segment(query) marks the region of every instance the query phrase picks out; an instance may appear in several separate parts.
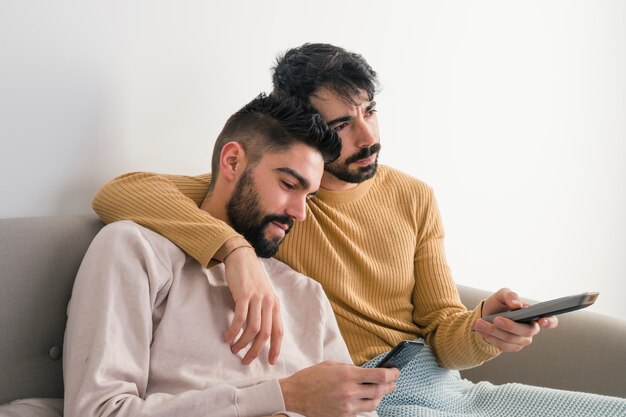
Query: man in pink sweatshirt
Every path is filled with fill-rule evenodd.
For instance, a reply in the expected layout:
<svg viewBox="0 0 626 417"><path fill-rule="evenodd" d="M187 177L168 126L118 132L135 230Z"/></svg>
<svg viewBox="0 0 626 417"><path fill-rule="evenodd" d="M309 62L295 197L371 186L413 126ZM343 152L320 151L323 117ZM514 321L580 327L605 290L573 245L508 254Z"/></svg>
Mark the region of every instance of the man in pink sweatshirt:
<svg viewBox="0 0 626 417"><path fill-rule="evenodd" d="M313 113L294 102L261 95L230 118L216 141L213 158L213 181L202 208L243 234L250 243L235 250L255 250L280 302L282 351L276 363L270 363L267 352L254 362L244 361L246 350L233 353L223 336L235 314L235 304L225 281L224 268L229 258L206 269L167 239L132 222L116 222L105 227L94 239L79 270L69 307L64 349L65 407L66 417L117 416L184 417L229 416L373 416L381 397L392 390L400 372L395 369L363 369L353 365L329 303L320 285L271 257L295 221L303 221L306 211L306 199L318 190L325 162L335 161L340 151L339 138Z"/></svg>

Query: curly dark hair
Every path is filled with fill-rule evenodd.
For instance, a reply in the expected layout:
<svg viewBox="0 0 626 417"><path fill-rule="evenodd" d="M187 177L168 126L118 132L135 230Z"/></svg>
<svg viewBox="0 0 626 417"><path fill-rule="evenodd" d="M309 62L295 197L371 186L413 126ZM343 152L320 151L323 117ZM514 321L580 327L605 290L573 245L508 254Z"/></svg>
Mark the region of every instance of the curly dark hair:
<svg viewBox="0 0 626 417"><path fill-rule="evenodd" d="M374 95L378 92L379 84L376 73L361 55L330 44L307 43L299 47L293 48L277 58L272 77L274 88L274 94L283 96L296 97L301 100L306 101L321 88L328 88L346 101L352 102L361 89L367 92L369 100L373 100Z"/></svg>

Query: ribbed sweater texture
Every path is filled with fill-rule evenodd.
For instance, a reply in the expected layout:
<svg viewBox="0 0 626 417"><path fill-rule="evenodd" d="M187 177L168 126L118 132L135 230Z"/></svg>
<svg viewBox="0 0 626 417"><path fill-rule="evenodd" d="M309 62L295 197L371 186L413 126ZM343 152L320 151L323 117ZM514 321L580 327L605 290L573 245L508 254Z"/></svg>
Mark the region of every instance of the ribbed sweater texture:
<svg viewBox="0 0 626 417"><path fill-rule="evenodd" d="M330 191L323 188L309 201L306 220L295 224L285 239L276 257L298 271L320 282L331 303L341 331L355 363L361 364L393 347L401 340L423 337L434 351L441 365L453 369L463 369L476 366L496 356L499 351L471 330L474 321L480 317L480 307L468 312L461 302L444 255L444 232L432 189L422 182L387 166L381 165L375 177L348 191ZM210 182L210 174L195 176L175 176L146 173L132 173L118 177L103 187L93 201L94 210L106 222L132 220L165 236L204 265L208 265L213 255L225 241L238 234L225 223L215 219L198 207L205 198Z"/></svg>

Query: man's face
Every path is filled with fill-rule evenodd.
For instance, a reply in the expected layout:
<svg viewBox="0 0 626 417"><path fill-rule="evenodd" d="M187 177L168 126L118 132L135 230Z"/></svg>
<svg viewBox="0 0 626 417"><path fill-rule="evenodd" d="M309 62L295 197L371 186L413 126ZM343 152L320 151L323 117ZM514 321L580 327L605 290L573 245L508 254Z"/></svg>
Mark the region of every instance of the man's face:
<svg viewBox="0 0 626 417"><path fill-rule="evenodd" d="M243 235L254 248L259 257L272 257L295 221L303 221L306 215L306 199L317 192L321 179L324 165L322 156L314 149L306 145L297 143L284 152L278 153L266 153L252 168L246 167L239 179L227 207L228 220L235 230Z"/></svg>
<svg viewBox="0 0 626 417"><path fill-rule="evenodd" d="M311 104L322 116L329 126L337 132L342 142L341 154L338 160L325 166L326 173L341 181L348 183L359 183L371 178L376 174L378 154L380 148L380 142L378 124L376 113L376 103L368 99L366 92L361 90L359 94L354 97L355 104L345 101L329 89L324 88L317 91L310 99Z"/></svg>

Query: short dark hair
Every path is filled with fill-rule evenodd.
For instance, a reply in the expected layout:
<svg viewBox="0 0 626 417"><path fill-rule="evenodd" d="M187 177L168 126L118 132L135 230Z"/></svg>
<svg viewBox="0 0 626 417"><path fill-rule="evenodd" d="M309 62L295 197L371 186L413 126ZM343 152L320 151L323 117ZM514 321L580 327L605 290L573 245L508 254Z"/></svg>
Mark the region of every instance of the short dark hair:
<svg viewBox="0 0 626 417"><path fill-rule="evenodd" d="M293 48L277 58L272 77L274 88L274 93L291 97L296 97L301 100L306 101L321 88L328 88L346 101L352 102L360 90L366 91L371 102L379 88L379 84L376 73L361 55L330 44L307 43L299 47Z"/></svg>
<svg viewBox="0 0 626 417"><path fill-rule="evenodd" d="M219 172L221 151L224 145L231 141L239 142L244 149L251 164L257 163L266 152L281 152L286 150L296 143L302 143L311 147L321 154L325 163L333 162L340 156L341 144L338 136L308 104L297 99L261 93L229 118L225 124L215 143L212 158L212 167L213 179L210 184L212 189Z"/></svg>

